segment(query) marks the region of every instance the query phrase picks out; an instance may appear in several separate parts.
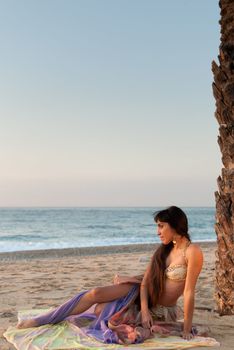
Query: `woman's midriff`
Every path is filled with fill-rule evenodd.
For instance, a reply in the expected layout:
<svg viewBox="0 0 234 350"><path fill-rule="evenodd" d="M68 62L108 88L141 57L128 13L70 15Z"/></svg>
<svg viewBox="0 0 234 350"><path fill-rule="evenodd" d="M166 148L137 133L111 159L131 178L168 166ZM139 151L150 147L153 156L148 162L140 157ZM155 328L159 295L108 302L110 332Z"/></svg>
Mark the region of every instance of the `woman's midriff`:
<svg viewBox="0 0 234 350"><path fill-rule="evenodd" d="M159 298L158 304L165 306L171 306L175 305L178 299L183 293L184 289L185 281L175 281L167 279L166 279L165 283L165 287L163 295Z"/></svg>

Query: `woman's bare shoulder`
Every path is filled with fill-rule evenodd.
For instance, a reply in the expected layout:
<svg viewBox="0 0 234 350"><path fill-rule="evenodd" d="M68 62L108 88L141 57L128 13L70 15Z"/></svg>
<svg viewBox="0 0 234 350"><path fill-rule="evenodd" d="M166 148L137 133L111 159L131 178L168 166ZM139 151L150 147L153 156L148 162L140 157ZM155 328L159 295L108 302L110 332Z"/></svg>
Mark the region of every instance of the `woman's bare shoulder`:
<svg viewBox="0 0 234 350"><path fill-rule="evenodd" d="M188 250L195 251L202 251L200 245L198 243L194 243L192 241L188 247Z"/></svg>
<svg viewBox="0 0 234 350"><path fill-rule="evenodd" d="M199 244L195 243L191 243L188 247L186 253L187 257L195 256L197 257L201 257L202 259L203 255L202 250Z"/></svg>

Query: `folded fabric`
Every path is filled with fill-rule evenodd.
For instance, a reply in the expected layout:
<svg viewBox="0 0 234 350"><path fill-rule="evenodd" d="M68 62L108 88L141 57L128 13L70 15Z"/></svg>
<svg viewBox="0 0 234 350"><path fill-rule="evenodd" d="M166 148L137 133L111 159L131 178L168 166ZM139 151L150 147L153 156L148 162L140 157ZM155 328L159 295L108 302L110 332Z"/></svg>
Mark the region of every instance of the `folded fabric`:
<svg viewBox="0 0 234 350"><path fill-rule="evenodd" d="M134 349L139 350L144 348L148 350L179 349L188 349L193 347L210 346L219 346L219 344L214 338L196 336L189 341L185 340L178 336L158 334L154 334L154 337L146 340L143 343L139 344L124 345L104 343L98 340L90 334L88 334L87 330L94 319L91 308L88 313L79 316L79 322L77 322L76 316L69 316L66 320L56 324L47 324L39 327L24 329L18 329L14 327L9 327L5 333L3 334L6 339L15 346L17 350L78 350L83 349L89 350L113 349L130 350ZM46 312L49 310L32 310L19 312L18 316L19 320L36 316Z"/></svg>

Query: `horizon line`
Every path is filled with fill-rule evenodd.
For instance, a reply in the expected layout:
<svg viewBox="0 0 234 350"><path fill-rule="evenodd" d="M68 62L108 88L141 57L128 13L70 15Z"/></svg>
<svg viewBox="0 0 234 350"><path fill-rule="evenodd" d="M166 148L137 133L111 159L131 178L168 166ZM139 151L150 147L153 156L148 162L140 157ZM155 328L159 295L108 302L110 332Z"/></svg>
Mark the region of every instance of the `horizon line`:
<svg viewBox="0 0 234 350"><path fill-rule="evenodd" d="M79 209L86 208L131 208L161 208L168 207L171 205L158 205L154 206L0 206L0 209L29 209L33 208L38 209L58 209L75 208ZM214 206L208 205L197 205L193 206L189 205L178 206L184 208L215 208L215 204Z"/></svg>

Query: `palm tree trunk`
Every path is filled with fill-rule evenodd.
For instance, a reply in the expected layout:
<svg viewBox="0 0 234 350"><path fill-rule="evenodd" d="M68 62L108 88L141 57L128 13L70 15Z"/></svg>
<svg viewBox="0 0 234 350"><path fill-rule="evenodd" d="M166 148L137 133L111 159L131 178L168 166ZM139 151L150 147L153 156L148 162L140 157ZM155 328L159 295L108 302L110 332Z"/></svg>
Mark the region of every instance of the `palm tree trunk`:
<svg viewBox="0 0 234 350"><path fill-rule="evenodd" d="M216 100L216 107L215 116L219 124L219 131L218 142L221 151L223 167L221 173L217 180L218 190L215 194L216 204L216 221L215 228L218 246L216 254L217 258L216 265L216 288L215 297L218 309L220 315L234 314L234 0L220 0L219 5L221 9L221 18L220 22L221 28L221 41L219 51L219 66L213 60L212 65L212 69L214 76L213 89L213 93Z"/></svg>

